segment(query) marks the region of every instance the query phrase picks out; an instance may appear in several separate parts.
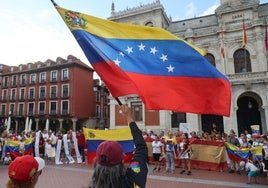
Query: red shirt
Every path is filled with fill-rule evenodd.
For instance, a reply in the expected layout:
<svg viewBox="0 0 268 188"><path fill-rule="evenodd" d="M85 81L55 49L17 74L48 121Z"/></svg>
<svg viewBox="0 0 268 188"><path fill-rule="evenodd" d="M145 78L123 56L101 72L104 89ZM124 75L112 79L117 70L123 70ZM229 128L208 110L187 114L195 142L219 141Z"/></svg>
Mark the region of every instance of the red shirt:
<svg viewBox="0 0 268 188"><path fill-rule="evenodd" d="M78 146L84 146L85 148L86 144L85 137L83 133L79 133L75 136L77 137Z"/></svg>

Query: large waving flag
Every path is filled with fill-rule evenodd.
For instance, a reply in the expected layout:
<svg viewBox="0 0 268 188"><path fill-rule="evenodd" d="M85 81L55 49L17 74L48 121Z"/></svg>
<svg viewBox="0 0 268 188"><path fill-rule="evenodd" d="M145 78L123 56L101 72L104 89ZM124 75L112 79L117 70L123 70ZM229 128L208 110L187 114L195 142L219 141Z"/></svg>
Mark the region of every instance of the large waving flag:
<svg viewBox="0 0 268 188"><path fill-rule="evenodd" d="M128 128L124 128L116 130L98 130L86 128L83 128L83 130L85 137L87 145L87 152L88 163L91 164L93 163L96 155L96 151L99 144L104 141L107 140L114 141L118 141L119 143L122 147L125 154L124 160L125 162L129 162L132 158L134 149L134 145L133 138L131 134L129 126Z"/></svg>
<svg viewBox="0 0 268 188"><path fill-rule="evenodd" d="M84 14L64 9L58 6L52 1L61 16L78 42L94 69L106 84L113 97L117 97L132 94L139 94L147 109L162 110L168 110L197 113L202 114L215 114L229 116L230 112L231 91L229 81L200 54L204 53L199 49L174 35L162 29L114 22L98 18Z"/></svg>

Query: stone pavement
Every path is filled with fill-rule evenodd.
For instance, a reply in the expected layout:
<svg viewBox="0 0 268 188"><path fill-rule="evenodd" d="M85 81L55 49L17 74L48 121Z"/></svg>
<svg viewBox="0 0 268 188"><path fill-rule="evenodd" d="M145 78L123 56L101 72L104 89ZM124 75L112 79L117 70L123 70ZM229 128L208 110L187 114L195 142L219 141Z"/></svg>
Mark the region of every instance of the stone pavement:
<svg viewBox="0 0 268 188"><path fill-rule="evenodd" d="M153 166L149 166L149 173L146 188L187 188L191 187L196 188L234 188L238 187L253 188L258 188L267 187L268 180L266 180L266 177L257 177L260 184L256 184L250 185L246 184L247 177L244 172L240 175L236 174L230 174L227 172L220 172L200 170L192 170L192 175L180 174L179 173L181 169L176 169L175 174L167 173L163 170L159 172L152 172ZM82 188L86 186L90 180L93 171L92 169L92 165L82 164L65 164L63 165L47 165L43 171L42 175L40 177L36 188ZM0 165L0 188L4 188L7 180L7 166Z"/></svg>

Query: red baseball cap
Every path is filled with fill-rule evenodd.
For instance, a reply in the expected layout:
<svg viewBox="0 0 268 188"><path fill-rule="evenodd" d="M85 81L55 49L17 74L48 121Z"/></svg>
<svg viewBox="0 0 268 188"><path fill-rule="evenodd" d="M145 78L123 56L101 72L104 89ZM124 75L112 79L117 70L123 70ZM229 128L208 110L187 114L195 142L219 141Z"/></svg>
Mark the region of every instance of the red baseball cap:
<svg viewBox="0 0 268 188"><path fill-rule="evenodd" d="M30 155L23 155L25 156L16 157L14 161L10 164L8 171L8 173L9 177L15 180L18 184L24 183L32 179L32 178L36 172L40 171L45 167L45 163L43 159L39 157L34 157Z"/></svg>
<svg viewBox="0 0 268 188"><path fill-rule="evenodd" d="M124 155L123 150L120 144L116 141L103 141L98 147L96 153L96 161L100 164L104 166L113 166L121 163L123 159ZM106 156L108 159L108 161L103 160L102 157L102 156Z"/></svg>

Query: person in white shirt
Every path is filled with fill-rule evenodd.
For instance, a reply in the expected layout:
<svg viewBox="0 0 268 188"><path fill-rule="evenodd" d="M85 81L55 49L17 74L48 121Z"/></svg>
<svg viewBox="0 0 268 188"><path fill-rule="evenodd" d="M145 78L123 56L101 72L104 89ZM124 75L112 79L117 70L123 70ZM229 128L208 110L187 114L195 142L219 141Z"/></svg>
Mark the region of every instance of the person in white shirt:
<svg viewBox="0 0 268 188"><path fill-rule="evenodd" d="M245 168L246 171L249 171L247 175L248 177L247 185L248 184L252 184L251 179L252 178L254 178L256 184L258 183L257 181L257 177L259 170L250 160L246 159L246 161L240 161L240 166L241 168Z"/></svg>
<svg viewBox="0 0 268 188"><path fill-rule="evenodd" d="M160 162L160 158L162 154L162 149L163 145L160 140L158 136L156 136L154 141L152 143L152 150L154 162L155 167L154 167L153 171L157 170L160 171L161 169Z"/></svg>

